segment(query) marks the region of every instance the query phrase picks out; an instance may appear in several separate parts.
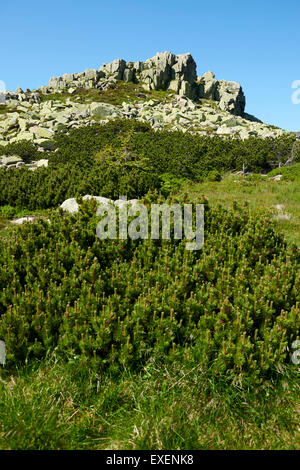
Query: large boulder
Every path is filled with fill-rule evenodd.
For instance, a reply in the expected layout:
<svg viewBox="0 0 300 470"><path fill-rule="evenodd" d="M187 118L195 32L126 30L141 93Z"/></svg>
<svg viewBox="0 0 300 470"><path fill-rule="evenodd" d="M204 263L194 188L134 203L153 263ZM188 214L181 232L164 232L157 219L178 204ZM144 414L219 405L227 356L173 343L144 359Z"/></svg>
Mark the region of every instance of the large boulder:
<svg viewBox="0 0 300 470"><path fill-rule="evenodd" d="M121 81L123 77L123 73L126 67L126 62L122 59L118 59L111 62L112 63L103 64L101 68L100 67L100 72L104 74L106 76L112 76L116 79Z"/></svg>
<svg viewBox="0 0 300 470"><path fill-rule="evenodd" d="M180 54L175 57L175 62L172 68L174 74L174 79L182 80L187 82L191 84L197 79L196 72L196 64L193 58L189 52L185 54Z"/></svg>
<svg viewBox="0 0 300 470"><path fill-rule="evenodd" d="M147 60L143 65L140 73L136 69L136 77L142 84L144 88L148 90L169 89L186 96L193 97L194 93L193 88L196 78L196 64L190 53L185 54L175 55L169 52L162 53L158 53L152 58Z"/></svg>
<svg viewBox="0 0 300 470"><path fill-rule="evenodd" d="M76 200L76 198L70 198L66 200L60 205L60 208L72 214L75 213L77 213L79 210L79 205Z"/></svg>
<svg viewBox="0 0 300 470"><path fill-rule="evenodd" d="M63 78L64 77L54 77L50 78L48 86L50 89L57 90L62 90L66 87L66 83Z"/></svg>
<svg viewBox="0 0 300 470"><path fill-rule="evenodd" d="M244 112L246 102L245 101L245 97L241 85L237 82L221 80L218 86L216 91L215 98L219 103L220 108L225 111L228 111L233 114L242 116Z"/></svg>
<svg viewBox="0 0 300 470"><path fill-rule="evenodd" d="M49 139L53 138L54 134L54 133L52 130L41 127L37 127L35 134L37 139L41 139L44 138Z"/></svg>
<svg viewBox="0 0 300 470"><path fill-rule="evenodd" d="M203 98L211 100L215 100L216 89L217 89L218 84L218 80L215 79L215 75L211 72L209 71L202 76L204 77L200 77L199 84L199 94L201 98Z"/></svg>
<svg viewBox="0 0 300 470"><path fill-rule="evenodd" d="M245 101L245 97L241 85L235 81L215 80L215 76L212 72L208 72L201 77L199 77L197 82L198 86L198 93L199 97L219 102L219 106L221 110L226 111L239 116L243 116L246 102Z"/></svg>
<svg viewBox="0 0 300 470"><path fill-rule="evenodd" d="M115 106L104 103L97 102L93 102L92 104L91 102L90 108L89 108L91 116L95 118L105 118L109 117L113 118L115 117L119 117L119 112L117 108Z"/></svg>

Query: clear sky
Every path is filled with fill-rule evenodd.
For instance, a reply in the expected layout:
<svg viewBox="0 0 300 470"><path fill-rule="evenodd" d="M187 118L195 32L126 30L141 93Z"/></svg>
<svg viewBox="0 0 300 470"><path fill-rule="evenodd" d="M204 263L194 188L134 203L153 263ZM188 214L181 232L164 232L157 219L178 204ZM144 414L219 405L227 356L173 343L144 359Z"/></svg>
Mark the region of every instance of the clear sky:
<svg viewBox="0 0 300 470"><path fill-rule="evenodd" d="M0 33L1 47L0 80L4 81L8 90L14 91L17 86L33 89L48 84L49 78L67 73L80 72L88 68L98 68L105 62L118 58L129 60L144 60L166 50L176 54L190 52L196 61L198 76L211 69L217 78L241 82L246 98L246 112L253 114L266 122L291 130L300 130L300 104L292 104L293 82L299 80L299 98L300 94L300 0L211 0L191 0L187 1L169 0L113 0L66 0L36 1L2 0L0 11Z"/></svg>

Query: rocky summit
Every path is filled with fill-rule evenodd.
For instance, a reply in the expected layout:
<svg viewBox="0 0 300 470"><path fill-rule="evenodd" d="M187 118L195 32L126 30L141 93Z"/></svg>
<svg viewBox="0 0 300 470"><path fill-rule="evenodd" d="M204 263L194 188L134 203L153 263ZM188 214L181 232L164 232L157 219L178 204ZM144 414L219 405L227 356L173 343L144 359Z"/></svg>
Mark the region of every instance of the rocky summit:
<svg viewBox="0 0 300 470"><path fill-rule="evenodd" d="M117 118L134 119L149 123L155 129L165 129L212 136L216 135L246 139L251 136L264 138L277 136L286 133L281 129L263 123L245 112L246 101L241 85L235 82L217 79L211 71L197 77L195 60L189 53L176 55L168 52L158 54L144 62L130 62L120 59L104 64L98 69L89 69L81 73L68 74L50 79L48 86L43 86L36 90L23 90L19 88L14 92L6 92L4 104L0 105L0 145L4 146L8 144L24 140L32 141L41 150L53 150L52 140L55 133L64 128L78 127L96 123L105 124L108 120ZM2 158L0 165L7 165L6 160ZM21 162L7 162L11 165L16 165Z"/></svg>

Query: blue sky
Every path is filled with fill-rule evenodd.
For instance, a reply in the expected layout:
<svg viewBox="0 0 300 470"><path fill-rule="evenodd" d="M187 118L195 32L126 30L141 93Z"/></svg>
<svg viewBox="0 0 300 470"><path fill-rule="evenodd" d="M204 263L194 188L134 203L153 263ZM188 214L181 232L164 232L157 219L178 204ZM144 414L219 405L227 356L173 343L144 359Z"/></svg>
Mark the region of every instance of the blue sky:
<svg viewBox="0 0 300 470"><path fill-rule="evenodd" d="M145 60L159 52L168 50L176 54L190 52L196 61L198 76L211 69L217 78L237 81L241 83L246 96L246 111L269 123L291 130L300 130L300 105L292 104L292 82L300 79L299 47L300 43L300 0L254 0L250 1L222 0L158 1L128 0L100 1L54 0L50 2L7 0L1 6L0 34L1 46L0 79L6 83L7 89L14 91L17 86L33 89L48 83L50 77L67 73L83 71L88 68L99 68L103 62L109 62L117 58L128 60Z"/></svg>

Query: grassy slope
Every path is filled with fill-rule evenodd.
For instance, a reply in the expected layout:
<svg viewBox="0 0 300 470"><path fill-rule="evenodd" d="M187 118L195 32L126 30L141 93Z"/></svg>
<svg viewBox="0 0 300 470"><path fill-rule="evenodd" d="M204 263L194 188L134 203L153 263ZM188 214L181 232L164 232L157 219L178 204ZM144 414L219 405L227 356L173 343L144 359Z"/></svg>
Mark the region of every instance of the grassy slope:
<svg viewBox="0 0 300 470"><path fill-rule="evenodd" d="M289 243L294 243L300 247L300 163L291 168L279 169L268 174L268 176L255 175L247 176L227 174L220 182L207 182L194 184L189 183L182 188L182 192L188 192L196 201L200 193L206 196L211 206L220 203L227 207L231 207L235 200L240 204L247 203L251 209L259 209L271 211L275 219L278 214L278 210L273 206L284 204L283 212L291 216L290 220L277 220L278 229L283 232L285 237ZM283 174L284 178L280 181L274 181L271 177L277 174Z"/></svg>
<svg viewBox="0 0 300 470"><path fill-rule="evenodd" d="M78 88L75 92L71 94L67 92L49 94L45 95L40 94L42 101L56 100L65 102L68 97L73 101L77 101L81 103L94 102L102 102L114 105L120 105L124 102L137 101L146 101L153 99L163 102L165 101L169 101L171 96L176 94L171 91L155 90L147 91L139 84L120 82L110 89L103 91L95 89L90 89Z"/></svg>
<svg viewBox="0 0 300 470"><path fill-rule="evenodd" d="M229 386L224 379L208 380L201 369L186 370L176 363L168 370L155 363L140 375L134 377L125 371L122 377L117 380L111 377L91 372L87 364L74 359L74 363L62 364L53 362L31 365L10 377L0 379L1 404L0 409L0 449L166 449L300 449L300 417L299 384L297 373L289 373L274 390L240 388L238 384Z"/></svg>

